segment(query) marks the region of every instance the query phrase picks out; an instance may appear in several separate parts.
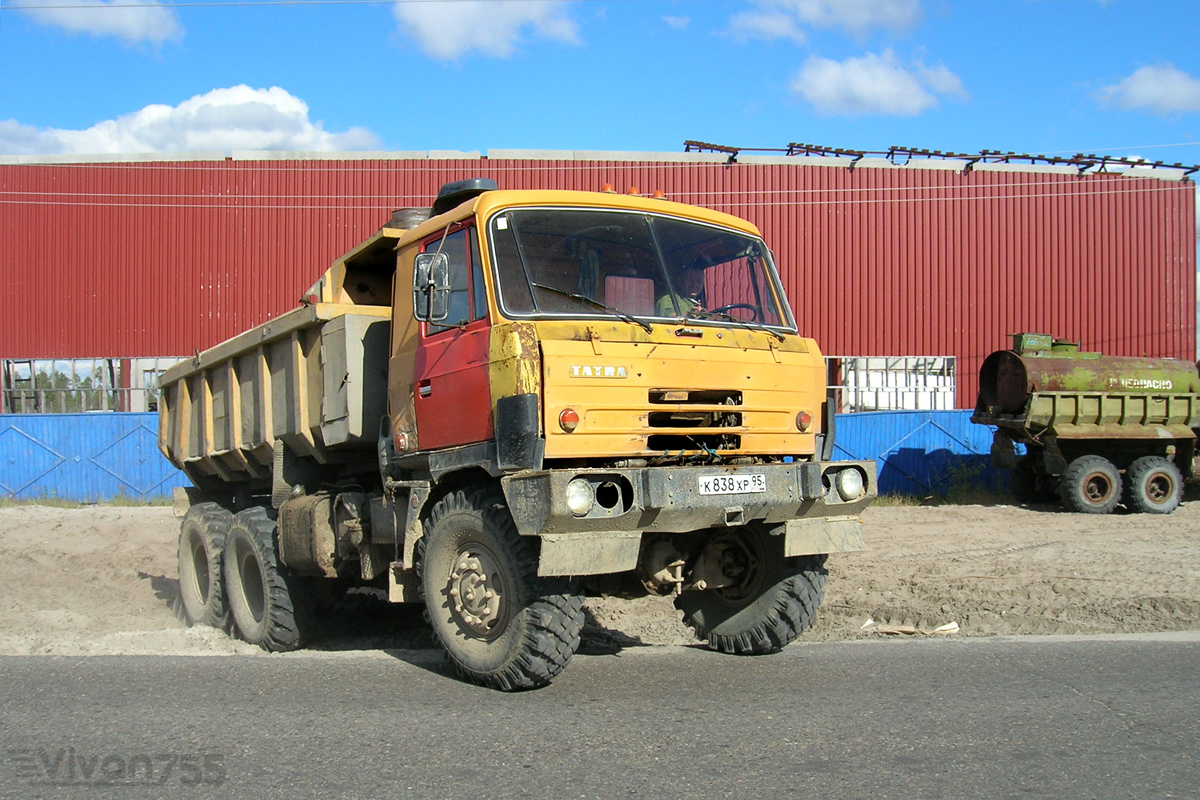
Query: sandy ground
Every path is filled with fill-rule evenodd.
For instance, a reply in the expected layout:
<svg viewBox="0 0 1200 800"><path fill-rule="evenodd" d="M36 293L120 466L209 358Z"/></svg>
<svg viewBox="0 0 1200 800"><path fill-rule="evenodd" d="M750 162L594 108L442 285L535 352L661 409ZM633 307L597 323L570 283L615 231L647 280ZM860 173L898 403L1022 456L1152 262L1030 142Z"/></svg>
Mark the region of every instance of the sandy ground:
<svg viewBox="0 0 1200 800"><path fill-rule="evenodd" d="M1167 517L1119 513L1105 517L1070 514L1053 507L972 506L876 507L864 514L869 552L831 556L829 587L818 623L801 641L825 641L897 635L970 636L1176 631L1200 629L1200 502L1191 501ZM261 652L214 629L186 627L177 617L176 521L168 508L92 507L74 510L22 505L0 509L0 654L220 654ZM433 646L418 609L384 604L358 594L327 615L313 647L330 651ZM685 644L694 641L667 598L589 600L583 652L602 652L628 646ZM931 633L953 623L957 633Z"/></svg>

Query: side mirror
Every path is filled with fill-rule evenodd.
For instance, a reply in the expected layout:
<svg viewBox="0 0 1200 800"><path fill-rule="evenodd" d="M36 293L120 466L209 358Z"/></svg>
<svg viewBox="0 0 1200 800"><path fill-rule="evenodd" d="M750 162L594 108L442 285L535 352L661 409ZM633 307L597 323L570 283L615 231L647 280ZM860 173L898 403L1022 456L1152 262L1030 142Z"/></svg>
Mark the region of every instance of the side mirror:
<svg viewBox="0 0 1200 800"><path fill-rule="evenodd" d="M444 253L421 253L416 256L415 262L413 288L414 298L414 315L419 321L443 322L448 316L449 297L450 289L448 256Z"/></svg>

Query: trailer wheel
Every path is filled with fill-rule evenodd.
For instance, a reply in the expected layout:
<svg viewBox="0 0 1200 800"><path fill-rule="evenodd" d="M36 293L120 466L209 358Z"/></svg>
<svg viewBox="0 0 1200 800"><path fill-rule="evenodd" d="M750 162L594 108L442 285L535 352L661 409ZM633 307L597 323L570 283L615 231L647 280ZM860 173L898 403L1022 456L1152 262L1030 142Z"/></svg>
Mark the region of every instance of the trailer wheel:
<svg viewBox="0 0 1200 800"><path fill-rule="evenodd" d="M582 596L568 580L537 577L538 552L535 540L519 536L502 494L496 489L457 490L436 503L424 524L426 533L417 543L418 570L426 615L438 641L459 674L468 681L504 691L534 688L546 685L565 668L579 645L584 620Z"/></svg>
<svg viewBox="0 0 1200 800"><path fill-rule="evenodd" d="M1061 500L1067 508L1081 513L1102 514L1110 513L1119 503L1122 493L1122 483L1120 473L1110 461L1100 456L1089 455L1077 458L1070 463L1060 479L1059 488Z"/></svg>
<svg viewBox="0 0 1200 800"><path fill-rule="evenodd" d="M293 650L303 645L311 625L311 591L305 579L292 575L279 559L277 541L277 524L263 507L253 507L233 515L224 551L224 571L231 615L240 638L271 652Z"/></svg>
<svg viewBox="0 0 1200 800"><path fill-rule="evenodd" d="M224 582L222 576L222 556L232 516L229 511L215 503L207 502L191 506L183 518L179 539L178 554L179 587L181 604L184 616L190 625L205 625L227 630L229 619Z"/></svg>
<svg viewBox="0 0 1200 800"><path fill-rule="evenodd" d="M1135 460L1126 473L1125 504L1131 510L1145 513L1168 514L1175 510L1182 500L1183 488L1183 480L1181 472L1175 464L1163 457L1144 457Z"/></svg>
<svg viewBox="0 0 1200 800"><path fill-rule="evenodd" d="M685 591L676 598L675 604L683 613L683 622L712 649L738 655L752 655L778 652L813 624L818 609L823 600L828 573L824 566L826 555L783 558L783 537L767 535L757 524L743 528L735 546L729 547L721 560L727 576L739 579L735 585L717 589Z"/></svg>

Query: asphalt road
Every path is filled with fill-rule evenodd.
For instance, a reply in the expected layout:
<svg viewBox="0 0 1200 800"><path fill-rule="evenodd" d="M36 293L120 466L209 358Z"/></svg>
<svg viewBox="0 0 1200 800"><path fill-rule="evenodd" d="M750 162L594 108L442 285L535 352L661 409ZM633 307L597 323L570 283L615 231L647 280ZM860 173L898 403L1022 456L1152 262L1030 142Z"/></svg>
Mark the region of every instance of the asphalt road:
<svg viewBox="0 0 1200 800"><path fill-rule="evenodd" d="M795 645L775 657L735 658L693 648L628 648L615 654L579 656L551 687L534 692L504 694L459 683L429 651L297 654L267 657L10 657L0 659L0 790L1 797L207 797L554 798L1072 798L1200 797L1200 635L1158 637L978 639Z"/></svg>

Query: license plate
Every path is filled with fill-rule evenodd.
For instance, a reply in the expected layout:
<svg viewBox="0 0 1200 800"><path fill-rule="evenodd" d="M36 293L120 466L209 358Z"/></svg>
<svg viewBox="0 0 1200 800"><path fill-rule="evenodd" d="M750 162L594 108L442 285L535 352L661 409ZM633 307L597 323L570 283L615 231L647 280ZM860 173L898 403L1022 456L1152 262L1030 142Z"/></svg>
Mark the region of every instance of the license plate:
<svg viewBox="0 0 1200 800"><path fill-rule="evenodd" d="M733 475L711 475L699 477L699 494L704 495L730 495L767 492L766 474L754 473Z"/></svg>

